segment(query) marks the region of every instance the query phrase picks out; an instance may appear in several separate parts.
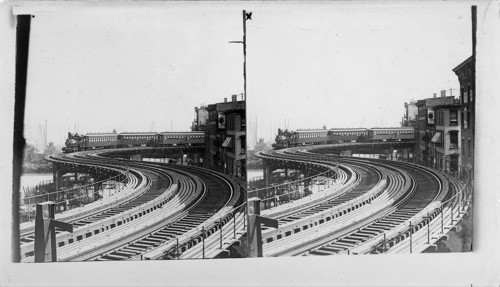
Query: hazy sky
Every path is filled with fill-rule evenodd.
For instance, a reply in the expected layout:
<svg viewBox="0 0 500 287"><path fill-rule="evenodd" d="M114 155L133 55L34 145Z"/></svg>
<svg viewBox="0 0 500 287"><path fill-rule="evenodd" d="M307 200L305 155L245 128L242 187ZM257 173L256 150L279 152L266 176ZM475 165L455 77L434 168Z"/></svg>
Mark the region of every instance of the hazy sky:
<svg viewBox="0 0 500 287"><path fill-rule="evenodd" d="M404 102L430 97L444 89L458 89L458 80L452 69L471 55L471 32L470 5L464 4L459 5L445 2L431 3L420 3L411 5L403 3L368 5L346 3L342 4L300 5L300 9L290 7L268 11L255 11L254 22L248 25L248 67L248 114L251 127L257 116L258 126L258 137L273 140L278 127L284 127L287 120L290 129L305 128L363 127L398 126L404 113Z"/></svg>
<svg viewBox="0 0 500 287"><path fill-rule="evenodd" d="M288 120L290 129L311 128L398 126L404 111L404 101L429 97L443 89L458 89L458 81L451 69L471 55L470 4L464 3L435 2L374 4L354 3L274 3L251 2L246 8L239 4L206 2L201 4L186 3L166 5L155 9L79 9L39 12L32 22L25 126L25 135L29 143L39 140L38 125L48 121L48 140L61 144L68 131L73 131L75 122L79 123L79 132L141 131L188 130L193 119L195 106L220 102L225 98L243 91L241 44L228 44L228 41L242 39L241 8L253 11L252 20L247 22L247 120L249 146L253 146L255 117L258 121L258 136L272 140L277 129Z"/></svg>
<svg viewBox="0 0 500 287"><path fill-rule="evenodd" d="M47 12L37 14L32 23L26 110L26 139L33 144L38 138L38 125L48 121L48 140L61 144L68 131L73 131L76 121L81 133L96 132L111 132L115 127L118 132L131 131L150 131L154 122L153 131L188 131L195 115L194 107L219 102L243 91L242 60L242 44L229 44L228 40L242 40L241 12L237 10L229 11L217 10L213 11L200 9L150 10L133 11L129 9L104 10L84 9L67 13Z"/></svg>

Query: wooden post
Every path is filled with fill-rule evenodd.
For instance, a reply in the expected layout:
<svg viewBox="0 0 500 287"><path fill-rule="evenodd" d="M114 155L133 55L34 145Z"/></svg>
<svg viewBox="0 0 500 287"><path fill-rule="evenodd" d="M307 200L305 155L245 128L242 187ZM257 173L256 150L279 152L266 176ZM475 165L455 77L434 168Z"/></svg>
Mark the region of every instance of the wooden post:
<svg viewBox="0 0 500 287"><path fill-rule="evenodd" d="M205 229L203 225L202 230L202 258L205 259Z"/></svg>
<svg viewBox="0 0 500 287"><path fill-rule="evenodd" d="M427 230L428 232L427 231L428 235L427 233L428 237L428 242L426 243L430 244L430 222L429 211L427 214L427 228L428 226Z"/></svg>
<svg viewBox="0 0 500 287"><path fill-rule="evenodd" d="M179 249L179 240L177 236L176 239L176 255L178 260L180 258Z"/></svg>
<svg viewBox="0 0 500 287"><path fill-rule="evenodd" d="M443 235L444 231L444 223L443 212L443 208L444 208L442 205L441 210L441 232Z"/></svg>
<svg viewBox="0 0 500 287"><path fill-rule="evenodd" d="M249 222L247 232L248 249L247 255L250 257L262 257L263 255L262 245L263 245L262 239L261 226L262 224L271 227L278 228L278 221L274 219L271 219L260 216L260 198L252 198L248 200L249 205Z"/></svg>
<svg viewBox="0 0 500 287"><path fill-rule="evenodd" d="M236 211L233 215L233 219L234 231L234 239L236 239Z"/></svg>
<svg viewBox="0 0 500 287"><path fill-rule="evenodd" d="M412 239L413 229L411 221L410 222L410 253L412 253Z"/></svg>
<svg viewBox="0 0 500 287"><path fill-rule="evenodd" d="M35 262L57 261L57 254L56 250L57 246L56 241L55 226L64 231L73 232L73 226L67 223L55 220L55 204L52 202L45 202L43 203L37 204L36 208L35 227Z"/></svg>
<svg viewBox="0 0 500 287"><path fill-rule="evenodd" d="M221 250L223 246L222 243L223 238L222 231L222 220L223 219L219 218L219 222L220 236L220 248Z"/></svg>

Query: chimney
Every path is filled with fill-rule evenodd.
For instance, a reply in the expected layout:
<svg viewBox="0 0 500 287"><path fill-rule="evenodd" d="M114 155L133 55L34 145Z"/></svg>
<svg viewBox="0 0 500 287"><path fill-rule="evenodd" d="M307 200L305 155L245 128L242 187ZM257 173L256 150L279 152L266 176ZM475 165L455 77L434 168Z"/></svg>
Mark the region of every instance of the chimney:
<svg viewBox="0 0 500 287"><path fill-rule="evenodd" d="M433 98L436 98L437 94L435 93L433 93Z"/></svg>
<svg viewBox="0 0 500 287"><path fill-rule="evenodd" d="M237 95L232 95L232 101L235 102L237 101Z"/></svg>
<svg viewBox="0 0 500 287"><path fill-rule="evenodd" d="M444 98L446 97L446 90L441 90L441 97Z"/></svg>
<svg viewBox="0 0 500 287"><path fill-rule="evenodd" d="M227 103L227 98L224 98L224 103Z"/></svg>

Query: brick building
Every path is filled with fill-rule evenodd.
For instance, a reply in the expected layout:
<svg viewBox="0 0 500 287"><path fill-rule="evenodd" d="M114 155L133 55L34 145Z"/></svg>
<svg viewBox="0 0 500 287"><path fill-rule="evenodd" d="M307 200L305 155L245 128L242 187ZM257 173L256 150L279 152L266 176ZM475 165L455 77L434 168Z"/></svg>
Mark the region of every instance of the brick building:
<svg viewBox="0 0 500 287"><path fill-rule="evenodd" d="M460 85L460 101L461 107L460 111L461 115L461 146L462 150L461 157L461 162L464 167L466 167L472 171L474 164L474 142L475 120L475 61L474 56L471 56L452 70L458 77Z"/></svg>
<svg viewBox="0 0 500 287"><path fill-rule="evenodd" d="M418 100L416 104L418 113L417 114L415 129L415 149L414 153L417 162L421 164L429 166L434 164L436 158L435 149L431 148L431 141L436 133L435 120L435 114L434 107L438 106L455 104L455 100L453 96L445 96L437 97L434 93L434 97L421 100Z"/></svg>
<svg viewBox="0 0 500 287"><path fill-rule="evenodd" d="M461 162L463 167L470 171L469 175L474 179L474 166L475 114L476 92L476 72L475 68L476 56L476 45L477 23L477 6L471 6L472 34L472 55L452 70L457 75L460 86L460 97L459 101L461 105L461 146L462 150L461 155Z"/></svg>
<svg viewBox="0 0 500 287"><path fill-rule="evenodd" d="M208 121L205 140L206 143L205 166L224 173L232 175L243 180L246 180L246 124L245 99L238 100L238 95L234 95L229 103L226 98L224 102L208 105L206 109L208 113Z"/></svg>
<svg viewBox="0 0 500 287"><path fill-rule="evenodd" d="M459 140L461 133L461 112L460 114L461 104L454 104L452 105L443 105L434 107L435 121L435 132L431 140L431 149L434 155L432 164L434 168L449 172L450 171L459 171L461 164L461 144Z"/></svg>

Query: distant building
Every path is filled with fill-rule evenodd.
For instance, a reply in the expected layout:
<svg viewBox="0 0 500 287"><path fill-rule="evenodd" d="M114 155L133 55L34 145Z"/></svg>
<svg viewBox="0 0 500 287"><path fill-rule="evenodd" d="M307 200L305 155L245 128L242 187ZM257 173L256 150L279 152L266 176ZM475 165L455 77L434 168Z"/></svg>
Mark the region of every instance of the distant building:
<svg viewBox="0 0 500 287"><path fill-rule="evenodd" d="M243 180L246 180L246 124L245 99L238 100L237 95L233 95L232 99L229 103L227 99L222 103L208 105L206 109L208 113L208 120L206 141L205 166L224 173L232 175Z"/></svg>
<svg viewBox="0 0 500 287"><path fill-rule="evenodd" d="M461 121L461 148L462 146L461 161L462 165L468 168L472 171L474 164L474 144L475 122L475 60L474 56L471 56L452 70L458 77L460 87Z"/></svg>
<svg viewBox="0 0 500 287"><path fill-rule="evenodd" d="M415 152L414 150L415 157L418 163L429 166L433 164L436 159L435 150L431 148L431 141L436 132L435 123L435 113L434 108L435 106L450 105L456 103L453 96L436 97L434 93L434 97L421 100L418 100L416 104L418 113L417 114L415 129Z"/></svg>
<svg viewBox="0 0 500 287"><path fill-rule="evenodd" d="M405 114L402 119L401 126L405 127L410 126L415 127L416 125L417 117L418 113L418 109L416 105L417 101L413 101L409 103L404 102L405 108Z"/></svg>
<svg viewBox="0 0 500 287"><path fill-rule="evenodd" d="M455 104L451 105L434 106L435 120L435 132L431 140L431 147L434 151L434 156L432 164L434 168L449 172L459 171L461 164L461 144L459 140L461 135L461 104Z"/></svg>
<svg viewBox="0 0 500 287"><path fill-rule="evenodd" d="M208 114L209 114L206 106L203 106L199 107L195 107L195 117L196 117L192 124L191 129L193 131L207 131L208 127Z"/></svg>

